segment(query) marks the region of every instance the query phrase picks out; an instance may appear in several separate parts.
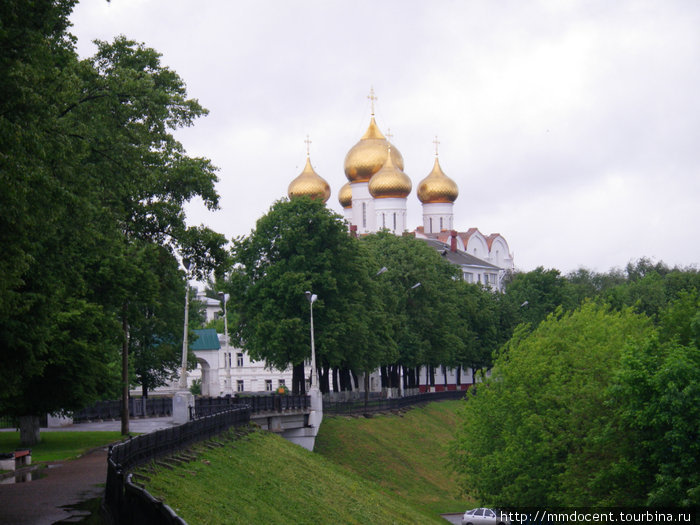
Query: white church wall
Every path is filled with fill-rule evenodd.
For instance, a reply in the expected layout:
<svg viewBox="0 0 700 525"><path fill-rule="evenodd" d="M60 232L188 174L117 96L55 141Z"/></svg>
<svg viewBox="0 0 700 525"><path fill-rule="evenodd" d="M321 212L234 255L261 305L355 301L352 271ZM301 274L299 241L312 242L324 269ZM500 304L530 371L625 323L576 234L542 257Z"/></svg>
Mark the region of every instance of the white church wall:
<svg viewBox="0 0 700 525"><path fill-rule="evenodd" d="M375 199L374 205L376 217L375 221L377 230L386 229L395 234L400 234L407 230L406 219L406 198L382 198L380 199Z"/></svg>
<svg viewBox="0 0 700 525"><path fill-rule="evenodd" d="M478 258L484 260L488 260L489 255L489 251L487 242L485 237L477 230L470 236L466 247L465 252Z"/></svg>
<svg viewBox="0 0 700 525"><path fill-rule="evenodd" d="M440 231L453 229L453 203L426 203L422 205L423 213L423 225L425 233L439 233Z"/></svg>
<svg viewBox="0 0 700 525"><path fill-rule="evenodd" d="M376 232L376 218L374 204L374 200L369 191L368 182L351 183L352 195L352 224L357 225L357 230L359 234Z"/></svg>

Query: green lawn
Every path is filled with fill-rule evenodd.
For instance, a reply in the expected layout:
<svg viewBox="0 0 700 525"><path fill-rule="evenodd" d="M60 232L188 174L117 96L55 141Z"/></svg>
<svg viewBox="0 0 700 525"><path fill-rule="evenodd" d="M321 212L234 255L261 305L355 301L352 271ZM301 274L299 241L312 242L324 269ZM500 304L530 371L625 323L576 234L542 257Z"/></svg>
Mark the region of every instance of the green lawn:
<svg viewBox="0 0 700 525"><path fill-rule="evenodd" d="M119 431L107 432L75 432L65 431L49 432L41 432L41 443L31 447L32 453L32 463L41 462L56 461L75 458L92 449L110 444L121 440L122 436ZM10 452L22 447L20 445L19 432L0 432L0 452Z"/></svg>

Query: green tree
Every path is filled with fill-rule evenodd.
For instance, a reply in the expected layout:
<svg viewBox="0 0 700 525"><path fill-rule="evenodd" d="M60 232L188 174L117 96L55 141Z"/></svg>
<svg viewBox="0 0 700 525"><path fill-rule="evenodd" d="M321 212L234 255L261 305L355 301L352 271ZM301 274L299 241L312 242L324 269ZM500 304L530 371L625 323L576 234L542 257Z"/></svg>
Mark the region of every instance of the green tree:
<svg viewBox="0 0 700 525"><path fill-rule="evenodd" d="M363 367L363 349L374 346L369 339L372 333L364 316L370 273L363 263L357 240L348 235L346 225L340 216L328 210L322 202L302 197L277 202L257 221L255 230L248 236L234 241L232 255L235 266L230 276L231 300L228 307L234 311L238 326L230 327L239 345L248 351L253 359L264 360L268 365L283 369L290 365L294 367L293 391L304 391L303 370L304 360L310 358L309 305L304 293L310 290L319 297L314 306L314 316L317 362L320 369L336 366L359 369Z"/></svg>
<svg viewBox="0 0 700 525"><path fill-rule="evenodd" d="M607 441L615 441L622 450L611 467L598 475L596 481L600 491L605 494L624 494L623 503L661 507L678 506L687 507L700 505L700 472L697 467L700 460L700 444L697 438L700 431L700 314L700 304L697 292L683 294L664 310L658 335L650 338L640 347L627 347L623 353L621 366L610 389L611 401L617 415L617 425L608 427L604 437Z"/></svg>
<svg viewBox="0 0 700 525"><path fill-rule="evenodd" d="M369 246L372 259L376 268L386 267L387 271L374 280L381 298L387 341L392 341L398 352L386 352L381 364L390 368L383 374L383 387L398 387L399 367L403 367L408 387L418 386L417 372L420 366L427 365L431 370L438 366L454 367L459 363L468 339L468 328L460 319L460 285L457 281L459 272L457 268L445 260L432 248L422 241L409 236L397 237L387 231L364 237L361 243ZM431 373L431 380L434 385L434 377Z"/></svg>
<svg viewBox="0 0 700 525"><path fill-rule="evenodd" d="M518 328L510 342L499 353L486 386L464 404L462 425L452 446L452 454L466 492L485 504L504 506L588 505L597 503L588 486L592 472L602 471L612 460L599 440L602 431L612 420L613 409L606 404L606 390L619 364L622 349L628 344L636 346L649 335L649 323L644 318L628 311L614 312L593 303L587 303L574 312L552 314L531 333L525 325Z"/></svg>
<svg viewBox="0 0 700 525"><path fill-rule="evenodd" d="M211 208L217 207L214 169L207 160L188 157L169 131L188 124L206 112L196 101L187 99L183 81L175 73L161 65L158 53L120 37L113 44L99 43L95 58L79 62L67 26L74 1L21 2L9 0L0 7L2 63L0 131L2 146L0 237L3 247L0 282L0 337L3 349L0 361L7 378L0 391L0 412L19 416L25 442L38 439L38 414L76 409L111 390L120 339L122 350L122 390L128 394L128 338L130 302L139 294L139 274L130 256L145 242L167 247L171 254L181 248L209 244L217 236L205 229L186 228L183 204L197 195ZM128 415L123 420L123 432L128 432ZM196 232L204 241L192 242ZM209 263L197 261L202 269Z"/></svg>
<svg viewBox="0 0 700 525"><path fill-rule="evenodd" d="M551 313L564 304L566 282L557 269L546 269L539 267L529 272L518 272L511 274L506 283L505 292L505 300L513 305L519 322L529 323L533 329Z"/></svg>

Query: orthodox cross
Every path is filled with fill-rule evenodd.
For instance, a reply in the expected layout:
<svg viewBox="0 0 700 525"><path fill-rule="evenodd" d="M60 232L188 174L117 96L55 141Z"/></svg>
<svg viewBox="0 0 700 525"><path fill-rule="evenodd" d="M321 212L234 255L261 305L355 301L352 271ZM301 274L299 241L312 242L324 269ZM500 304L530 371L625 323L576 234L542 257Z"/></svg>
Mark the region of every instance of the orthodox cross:
<svg viewBox="0 0 700 525"><path fill-rule="evenodd" d="M438 146L440 143L437 136L435 136L433 143L435 146L435 156L438 157Z"/></svg>
<svg viewBox="0 0 700 525"><path fill-rule="evenodd" d="M307 133L306 138L306 140L304 141L306 144L307 153L307 157L309 157L309 147L312 141L309 139L309 135Z"/></svg>
<svg viewBox="0 0 700 525"><path fill-rule="evenodd" d="M371 115L374 116L374 103L377 99L377 97L375 96L373 87L371 87L369 96L367 97L371 102Z"/></svg>

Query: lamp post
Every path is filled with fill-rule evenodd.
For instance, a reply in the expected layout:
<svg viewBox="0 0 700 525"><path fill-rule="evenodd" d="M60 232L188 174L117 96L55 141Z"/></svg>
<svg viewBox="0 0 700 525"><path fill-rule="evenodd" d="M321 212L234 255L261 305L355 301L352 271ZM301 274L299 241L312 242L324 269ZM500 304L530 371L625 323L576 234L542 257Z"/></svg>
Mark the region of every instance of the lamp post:
<svg viewBox="0 0 700 525"><path fill-rule="evenodd" d="M183 265L185 269L186 283L185 305L183 335L182 358L180 376L178 384L178 391L173 394L173 404L172 415L174 424L182 424L191 419L191 411L194 406L194 397L192 393L188 391L187 384L187 366L188 344L188 327L189 293L190 289L189 282L190 273L189 272L191 262L188 258L183 258Z"/></svg>
<svg viewBox="0 0 700 525"><path fill-rule="evenodd" d="M404 368L401 364L399 375L399 397L403 397L405 393L404 388ZM420 287L422 284L421 282L417 282L410 287L408 291L412 291ZM420 370L418 367L418 371L416 379L418 386L420 383Z"/></svg>
<svg viewBox="0 0 700 525"><path fill-rule="evenodd" d="M182 357L181 370L178 387L182 390L187 390L187 364L188 342L188 321L189 299L189 293L190 289L189 284L189 276L190 260L185 258L183 261L183 265L185 269L186 277L186 292L185 299L184 322L183 334Z"/></svg>
<svg viewBox="0 0 700 525"><path fill-rule="evenodd" d="M312 294L309 290L304 293L310 305L310 325L311 347L311 371L310 390L318 389L318 379L316 367L315 348L313 317L313 304L318 298L316 294Z"/></svg>
<svg viewBox="0 0 700 525"><path fill-rule="evenodd" d="M224 319L224 332L225 338L224 343L225 347L225 356L226 382L226 393L232 393L231 378L231 358L229 346L229 340L227 320L227 309L226 304L229 298L229 294L225 294L224 292L219 292L218 295L223 305Z"/></svg>

